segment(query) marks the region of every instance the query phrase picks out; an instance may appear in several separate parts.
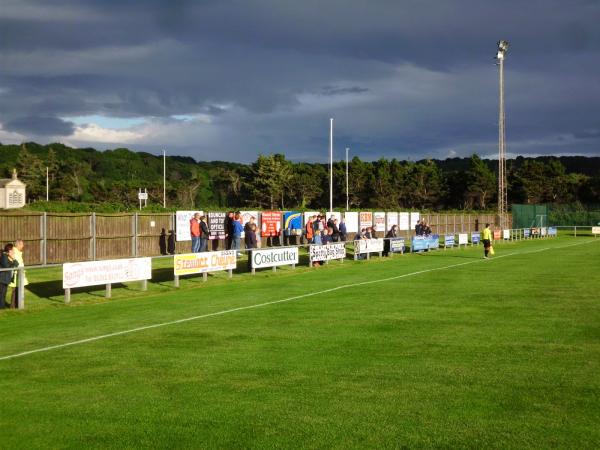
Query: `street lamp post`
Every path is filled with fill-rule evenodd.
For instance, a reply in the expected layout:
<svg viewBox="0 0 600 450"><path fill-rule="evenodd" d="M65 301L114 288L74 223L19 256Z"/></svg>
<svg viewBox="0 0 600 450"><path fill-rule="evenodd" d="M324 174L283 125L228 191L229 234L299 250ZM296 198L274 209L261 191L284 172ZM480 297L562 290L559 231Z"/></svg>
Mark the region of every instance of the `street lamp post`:
<svg viewBox="0 0 600 450"><path fill-rule="evenodd" d="M505 218L508 207L507 202L506 160L505 125L504 90L504 61L509 45L508 41L500 40L498 43L498 49L496 57L497 63L499 70L499 144L498 189L498 208L499 224L502 229L506 227Z"/></svg>
<svg viewBox="0 0 600 450"><path fill-rule="evenodd" d="M349 148L346 148L346 211L350 210L349 209L349 183L348 179L349 169L348 171L349 165L348 160Z"/></svg>
<svg viewBox="0 0 600 450"><path fill-rule="evenodd" d="M329 213L333 212L333 118L331 118L330 121L330 204Z"/></svg>

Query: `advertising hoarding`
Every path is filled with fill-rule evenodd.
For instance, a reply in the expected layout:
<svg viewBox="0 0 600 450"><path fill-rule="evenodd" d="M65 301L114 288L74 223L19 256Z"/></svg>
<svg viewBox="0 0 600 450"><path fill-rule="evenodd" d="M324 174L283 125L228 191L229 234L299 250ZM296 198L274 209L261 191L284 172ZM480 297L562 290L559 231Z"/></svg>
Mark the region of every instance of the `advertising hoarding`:
<svg viewBox="0 0 600 450"><path fill-rule="evenodd" d="M299 260L299 247L282 247L280 248L275 248L252 250L250 253L251 268L255 269L260 268L277 267L275 266L298 264Z"/></svg>
<svg viewBox="0 0 600 450"><path fill-rule="evenodd" d="M174 255L174 275L178 276L216 271L231 270L235 269L237 264L236 250L226 250L222 251L184 254Z"/></svg>
<svg viewBox="0 0 600 450"><path fill-rule="evenodd" d="M131 258L127 259L121 259L97 261L72 263L67 263L63 264L63 287L64 289L135 281L146 280L151 278L151 258Z"/></svg>
<svg viewBox="0 0 600 450"><path fill-rule="evenodd" d="M332 243L334 244L318 245L309 245L309 252L310 262L319 261L333 260L338 259L342 259L346 257L346 248L344 243Z"/></svg>

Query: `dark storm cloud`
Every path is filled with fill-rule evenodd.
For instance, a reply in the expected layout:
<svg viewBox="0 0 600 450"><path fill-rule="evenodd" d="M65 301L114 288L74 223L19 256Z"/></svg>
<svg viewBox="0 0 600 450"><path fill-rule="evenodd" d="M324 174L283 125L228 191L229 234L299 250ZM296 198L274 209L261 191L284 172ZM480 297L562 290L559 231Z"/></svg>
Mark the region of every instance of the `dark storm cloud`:
<svg viewBox="0 0 600 450"><path fill-rule="evenodd" d="M465 153L492 151L497 141L497 73L493 59L496 41L502 37L512 41L506 66L507 98L507 135L510 147L522 153L564 152L599 153L597 118L600 113L600 87L597 74L600 70L600 5L594 1L503 1L462 0L454 2L377 0L280 2L272 0L245 1L127 0L70 0L40 1L4 0L0 13L0 122L5 130L40 136L70 135L74 126L60 118L91 115L152 118L151 125L164 129L163 142L141 140L136 147L147 149L168 145L198 158L210 158L218 142L229 159L252 160L259 151L281 151L302 159L325 159L328 117L336 117L336 148L351 146L365 156L444 157L450 151ZM169 117L202 114L213 119L179 125Z"/></svg>
<svg viewBox="0 0 600 450"><path fill-rule="evenodd" d="M30 133L35 136L43 136L47 135L54 136L69 136L74 130L73 123L62 120L54 117L34 116L29 116L27 117L19 117L9 121L4 124L4 128L8 131L13 131L25 133Z"/></svg>

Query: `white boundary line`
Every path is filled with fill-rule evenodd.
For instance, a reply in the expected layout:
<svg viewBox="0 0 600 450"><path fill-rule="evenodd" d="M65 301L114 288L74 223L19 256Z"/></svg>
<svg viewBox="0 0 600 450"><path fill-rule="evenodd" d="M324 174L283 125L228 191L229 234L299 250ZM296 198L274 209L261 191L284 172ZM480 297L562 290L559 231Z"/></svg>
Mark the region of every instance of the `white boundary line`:
<svg viewBox="0 0 600 450"><path fill-rule="evenodd" d="M422 270L391 277L342 285L323 290L273 301L230 309L176 320L144 326L74 341L45 347L0 357L0 361L26 356L32 354L73 346L109 338L151 329L217 316L239 311L253 309L276 304L288 302L331 292L343 289L390 281L431 272L450 269L467 265L484 262L488 263L494 260L511 256L525 254L536 253L553 249L560 249L594 242L597 240L591 240L558 247L546 247L534 250L522 252L515 252L497 256L488 260L481 259L440 267Z"/></svg>

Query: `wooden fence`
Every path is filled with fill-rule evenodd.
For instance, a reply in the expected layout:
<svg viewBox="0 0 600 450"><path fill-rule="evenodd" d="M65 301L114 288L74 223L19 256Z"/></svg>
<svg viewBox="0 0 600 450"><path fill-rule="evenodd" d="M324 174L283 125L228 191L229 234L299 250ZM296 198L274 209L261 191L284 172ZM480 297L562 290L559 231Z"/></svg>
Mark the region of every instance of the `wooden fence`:
<svg viewBox="0 0 600 450"><path fill-rule="evenodd" d="M8 213L0 213L0 243L4 244L19 239L24 240L26 248L24 254L26 265L46 264L142 256L155 256L173 253L185 253L190 251L190 241L175 242L175 213L78 214L44 213L20 213L12 211ZM498 216L490 214L421 214L421 218L428 222L433 232L441 235L449 233L461 233L482 230L486 222L494 224ZM213 242L212 250L223 249L225 241ZM291 245L304 243L303 239L292 238ZM507 214L507 227L511 228L512 216ZM414 233L410 231L401 233L408 238ZM266 241L263 237L262 245L266 245Z"/></svg>

